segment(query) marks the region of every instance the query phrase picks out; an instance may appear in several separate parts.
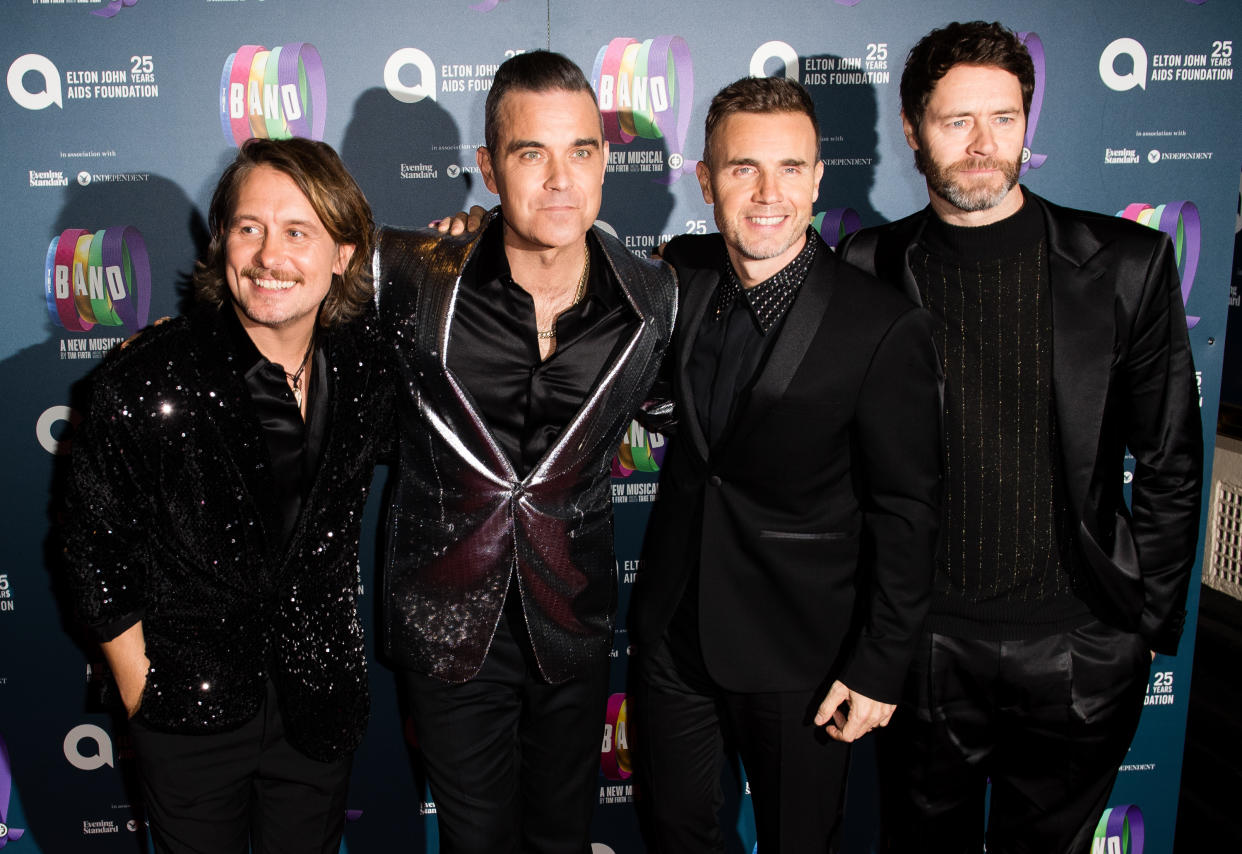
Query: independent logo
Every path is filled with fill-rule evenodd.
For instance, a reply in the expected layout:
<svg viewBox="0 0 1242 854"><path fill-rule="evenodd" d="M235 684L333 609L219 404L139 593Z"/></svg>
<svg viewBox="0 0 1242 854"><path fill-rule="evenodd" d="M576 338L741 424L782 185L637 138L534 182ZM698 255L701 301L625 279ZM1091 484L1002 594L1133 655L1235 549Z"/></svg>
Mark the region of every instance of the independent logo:
<svg viewBox="0 0 1242 854"><path fill-rule="evenodd" d="M274 139L297 137L323 140L325 127L327 92L323 63L318 51L311 43L297 42L270 49L257 45L243 45L224 62L220 86L220 117L225 140L240 147L250 137Z"/></svg>
<svg viewBox="0 0 1242 854"><path fill-rule="evenodd" d="M1140 203L1131 204L1117 212L1117 216L1136 222L1167 234L1173 242L1181 283L1181 292L1184 305L1188 305L1189 296L1193 287L1200 256L1202 227L1199 213L1195 204L1189 201L1179 201L1156 206ZM1194 328L1199 321L1200 317L1187 315L1187 328Z"/></svg>
<svg viewBox="0 0 1242 854"><path fill-rule="evenodd" d="M54 324L70 331L86 332L98 325L110 327L124 326L133 333L147 325L150 303L151 279L148 253L141 233L133 226L118 226L99 230L67 229L50 242L45 261L45 297L50 318Z"/></svg>
<svg viewBox="0 0 1242 854"><path fill-rule="evenodd" d="M591 77L603 119L606 139L612 144L628 144L637 138L665 140L669 153L668 162L672 175L661 183L671 183L689 168L683 155L693 107L693 69L689 48L683 37L671 35L657 37L640 42L632 38L615 38L598 50Z"/></svg>

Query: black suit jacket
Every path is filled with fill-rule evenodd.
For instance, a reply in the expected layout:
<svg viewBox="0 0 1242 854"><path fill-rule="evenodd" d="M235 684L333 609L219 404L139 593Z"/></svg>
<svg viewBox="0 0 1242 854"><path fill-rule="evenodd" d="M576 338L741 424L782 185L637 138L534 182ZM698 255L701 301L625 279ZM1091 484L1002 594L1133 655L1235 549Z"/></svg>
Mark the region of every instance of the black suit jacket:
<svg viewBox="0 0 1242 854"><path fill-rule="evenodd" d="M334 382L318 471L287 545L274 554L266 530L265 504L273 494L271 461L242 373L218 311L210 310L148 329L126 345L114 349L94 373L90 409L74 442L65 529L66 578L80 615L101 640L110 640L141 619L150 667L137 715L152 728L189 735L233 729L253 717L264 702L268 678L275 683L288 739L300 751L320 761L338 758L362 741L369 709L363 632L355 609L359 584L358 545L362 512L391 407L390 379L372 322L364 320L319 333L318 346L325 348Z"/></svg>
<svg viewBox="0 0 1242 854"><path fill-rule="evenodd" d="M1120 218L1056 206L1024 189L1026 201L1041 208L1047 229L1053 308L1053 382L1062 460L1077 531L1075 558L1089 587L1090 605L1099 617L1125 630L1141 632L1154 651L1175 655L1185 616L1184 606L1198 538L1202 481L1202 437L1197 388L1173 248L1166 235ZM897 222L849 235L838 249L843 258L903 288L914 301L919 298L908 255L933 213L929 208ZM1127 446L1136 460L1130 507L1123 498L1123 463Z"/></svg>
<svg viewBox="0 0 1242 854"><path fill-rule="evenodd" d="M940 370L932 339L932 318L897 291L841 262L822 246L753 387L740 405L720 447L709 453L686 374L689 353L724 268L726 249L720 235L673 239L663 255L679 274L682 304L672 350L673 387L681 423L664 465L631 609L633 629L641 647L660 641L696 563L700 568L699 611L703 655L710 675L724 689L743 692L790 691L813 688L835 678L871 698L895 703L928 601L939 516L940 466Z"/></svg>
<svg viewBox="0 0 1242 854"><path fill-rule="evenodd" d="M676 306L675 282L667 266L635 257L613 237L593 228L588 239L598 242L638 323L572 420L532 470L519 478L470 396L447 366L447 350L460 274L481 240L483 232L447 238L432 230L384 229L375 254L382 326L396 348L403 389L399 398L399 477L390 507L383 601L386 652L398 666L461 683L475 676L487 656L511 581L515 580L538 668L548 682L561 682L595 669L610 650L617 597L610 484L611 461L622 436L653 384L671 333ZM494 213L485 228L502 228Z"/></svg>

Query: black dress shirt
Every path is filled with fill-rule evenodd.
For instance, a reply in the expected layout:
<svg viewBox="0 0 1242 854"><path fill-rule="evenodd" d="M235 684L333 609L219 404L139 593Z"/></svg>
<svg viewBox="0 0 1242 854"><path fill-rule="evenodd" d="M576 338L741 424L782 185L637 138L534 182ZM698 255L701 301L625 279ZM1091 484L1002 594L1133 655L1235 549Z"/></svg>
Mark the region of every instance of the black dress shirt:
<svg viewBox="0 0 1242 854"><path fill-rule="evenodd" d="M331 380L324 348L316 347L307 370L307 412L305 422L286 379L284 367L270 361L263 356L245 331L231 306L225 306L222 311L227 317L225 325L258 418L271 463L273 495L263 502L269 547L272 555L279 555L287 544L312 482L320 459L327 418Z"/></svg>
<svg viewBox="0 0 1242 854"><path fill-rule="evenodd" d="M533 298L512 277L503 244L503 223L497 222L485 233L471 261L464 269L453 312L446 365L468 392L520 478L529 473L576 413L640 321L616 284L607 259L589 236L591 267L585 298L557 316L555 348L546 360L540 358Z"/></svg>

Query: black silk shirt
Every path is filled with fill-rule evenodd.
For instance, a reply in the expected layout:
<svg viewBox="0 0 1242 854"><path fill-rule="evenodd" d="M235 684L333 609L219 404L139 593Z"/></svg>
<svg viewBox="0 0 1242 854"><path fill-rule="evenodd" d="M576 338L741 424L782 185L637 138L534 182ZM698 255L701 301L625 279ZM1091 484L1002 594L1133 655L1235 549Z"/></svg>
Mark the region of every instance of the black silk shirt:
<svg viewBox="0 0 1242 854"><path fill-rule="evenodd" d="M556 318L556 348L545 361L540 359L533 298L513 280L504 250L502 228L489 229L472 259L463 272L454 308L446 364L469 393L520 478L526 476L576 414L619 348L632 334L639 321L621 293L605 256L590 238L591 268L585 298Z"/></svg>

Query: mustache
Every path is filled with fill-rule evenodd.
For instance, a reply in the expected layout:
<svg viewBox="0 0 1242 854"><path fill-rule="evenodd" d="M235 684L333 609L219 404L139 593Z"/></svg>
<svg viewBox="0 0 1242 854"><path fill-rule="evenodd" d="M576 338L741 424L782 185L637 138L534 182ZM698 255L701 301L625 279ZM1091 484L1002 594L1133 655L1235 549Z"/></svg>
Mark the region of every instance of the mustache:
<svg viewBox="0 0 1242 854"><path fill-rule="evenodd" d="M967 158L960 160L953 164L951 168L955 171L965 171L978 170L982 169L1004 171L1010 165L1006 162L993 157L987 157L985 158Z"/></svg>
<svg viewBox="0 0 1242 854"><path fill-rule="evenodd" d="M286 282L301 283L304 278L299 274L292 272L279 271L256 267L249 266L241 269L240 274L244 277L252 279L269 279Z"/></svg>

